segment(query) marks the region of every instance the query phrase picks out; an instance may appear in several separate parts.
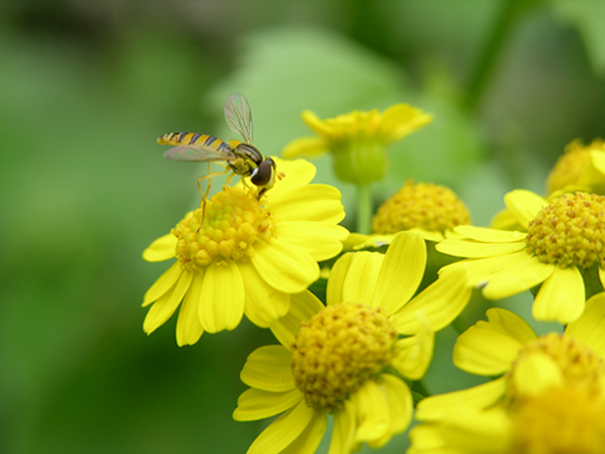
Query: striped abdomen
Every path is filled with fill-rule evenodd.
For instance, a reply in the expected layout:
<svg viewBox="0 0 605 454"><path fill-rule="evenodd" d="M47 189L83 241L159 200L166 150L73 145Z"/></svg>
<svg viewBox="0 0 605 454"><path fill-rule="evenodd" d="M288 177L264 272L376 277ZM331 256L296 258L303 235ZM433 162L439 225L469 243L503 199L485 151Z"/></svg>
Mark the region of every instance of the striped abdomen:
<svg viewBox="0 0 605 454"><path fill-rule="evenodd" d="M162 135L158 140L158 143L177 146L185 145L203 147L211 147L220 153L231 150L230 146L221 140L211 135L186 132L181 132L179 133L170 133Z"/></svg>

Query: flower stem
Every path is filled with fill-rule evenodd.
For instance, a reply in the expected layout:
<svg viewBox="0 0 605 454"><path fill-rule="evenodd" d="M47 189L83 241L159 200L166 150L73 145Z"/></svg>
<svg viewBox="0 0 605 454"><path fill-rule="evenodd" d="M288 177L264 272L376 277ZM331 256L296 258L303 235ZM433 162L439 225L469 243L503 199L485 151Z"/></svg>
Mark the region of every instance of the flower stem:
<svg viewBox="0 0 605 454"><path fill-rule="evenodd" d="M465 331L470 327L470 324L463 317L459 315L451 324L452 328L456 331L458 335L462 334Z"/></svg>
<svg viewBox="0 0 605 454"><path fill-rule="evenodd" d="M481 49L479 57L469 80L467 88L467 95L465 100L465 107L470 111L476 110L477 106L481 99L491 77L495 69L507 39L518 17L522 11L531 1L520 2L517 0L505 0L502 5L495 23L491 29L491 35L487 36L483 48Z"/></svg>
<svg viewBox="0 0 605 454"><path fill-rule="evenodd" d="M369 183L364 185L357 185L357 233L366 234L371 234L371 226L372 204L370 189Z"/></svg>

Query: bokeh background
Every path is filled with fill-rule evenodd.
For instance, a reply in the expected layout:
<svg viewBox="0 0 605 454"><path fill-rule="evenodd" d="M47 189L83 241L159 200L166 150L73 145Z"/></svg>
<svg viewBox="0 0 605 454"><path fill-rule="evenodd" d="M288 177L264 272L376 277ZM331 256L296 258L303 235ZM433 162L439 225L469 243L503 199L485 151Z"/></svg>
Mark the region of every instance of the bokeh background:
<svg viewBox="0 0 605 454"><path fill-rule="evenodd" d="M389 177L372 188L376 205L409 178L452 186L469 206L476 224L485 225L502 206L502 194L516 187L543 193L546 173L571 139L603 137L605 121L605 3L598 0L541 1L441 0L405 1L374 0L188 1L6 1L0 3L0 194L2 205L0 230L0 453L243 453L266 423L237 423L230 418L238 396L245 388L238 375L246 357L255 347L274 341L269 333L244 322L236 331L204 336L194 347L178 348L174 336L174 319L149 337L142 332L142 295L168 265L144 263L140 254L151 241L164 234L200 201L195 182L206 166L166 161L155 138L169 131L195 131L232 139L224 123L221 106L232 91L244 92L253 108L256 144L266 155L277 155L289 140L309 134L299 115L307 107L323 118L358 109L384 108L401 101L435 114L434 123L392 147ZM452 331L444 330L425 385L436 393L477 382L451 367ZM318 181L339 186L347 212L346 227L354 226L354 188L335 182L328 157L317 159ZM396 437L382 452L404 452L406 436Z"/></svg>

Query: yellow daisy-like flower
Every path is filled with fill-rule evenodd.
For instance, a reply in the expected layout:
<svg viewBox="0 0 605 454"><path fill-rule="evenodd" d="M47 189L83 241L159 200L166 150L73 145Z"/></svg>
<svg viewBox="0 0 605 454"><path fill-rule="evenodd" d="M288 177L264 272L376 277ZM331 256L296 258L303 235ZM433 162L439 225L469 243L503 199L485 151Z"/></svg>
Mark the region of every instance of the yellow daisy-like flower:
<svg viewBox="0 0 605 454"><path fill-rule="evenodd" d="M444 267L441 273L460 268L467 270L470 284L476 286L483 285L483 295L489 299L502 299L542 284L535 297L532 312L535 320L556 321L566 324L579 318L583 312L586 298L584 274L591 284L605 281L605 196L585 193L566 194L549 202L543 198L529 191L517 190L505 195L505 205L525 231L511 231L465 226L455 227L454 232L461 237L447 239L437 245L436 249L441 252L466 259Z"/></svg>
<svg viewBox="0 0 605 454"><path fill-rule="evenodd" d="M578 191L601 194L605 194L605 141L596 138L590 145L584 145L578 138L567 145L564 153L559 159L551 171L547 180L547 191L549 200L565 193ZM520 227L512 213L506 208L495 215L490 223L493 228L509 230L518 230Z"/></svg>
<svg viewBox="0 0 605 454"><path fill-rule="evenodd" d="M547 182L548 195L560 191L570 192L568 188L572 190L582 190L588 192L594 192L602 194L605 189L605 143L600 139L595 139L590 145L584 145L581 140L577 139L566 146L564 154L560 157L550 173Z"/></svg>
<svg viewBox="0 0 605 454"><path fill-rule="evenodd" d="M380 114L377 109L366 112L356 111L330 119L322 120L315 114L308 110L303 112L302 118L311 130L320 136L295 139L283 151L283 156L287 158L302 156L317 156L329 151L333 156L333 168L338 178L343 181L352 182L359 185L365 185L383 178L387 168L386 148L389 144L398 141L432 121L432 116L406 104L395 104Z"/></svg>
<svg viewBox="0 0 605 454"><path fill-rule="evenodd" d="M487 314L489 322L479 322L460 336L454 348L454 362L460 368L468 372L491 377L503 374L500 378L473 388L428 398L420 402L417 408L416 418L423 422L410 431L412 443L409 454L473 453L514 454L599 454L605 452L605 333L605 292L588 299L586 311L582 317L568 326L564 334L554 332L538 337L520 317L503 309L490 309Z"/></svg>
<svg viewBox="0 0 605 454"><path fill-rule="evenodd" d="M378 448L408 427L412 413L412 397L408 386L400 377L416 380L423 376L432 358L433 332L446 326L458 315L470 297L462 272L439 280L412 299L424 273L426 254L424 242L419 236L403 232L396 237L386 255L373 252L347 253L335 263L328 282L326 307L309 292L293 295L290 313L270 327L282 345L263 346L250 355L241 373L242 380L251 387L240 396L233 418L244 421L266 418L282 413L252 444L247 453L264 454L314 452L323 437L329 413L335 418L329 454L348 454L364 443Z"/></svg>
<svg viewBox="0 0 605 454"><path fill-rule="evenodd" d="M149 334L168 320L181 304L176 329L177 343L181 346L197 342L204 331L215 332L234 329L239 323L244 313L253 323L266 328L289 310L289 294L301 292L319 277L320 270L317 262L332 258L342 250L341 242L348 234L347 230L337 225L344 217L339 190L330 186L310 183L317 169L304 159L290 162L276 159L277 167L285 176L258 201L253 193L245 189L241 183L233 187L226 187L207 201L205 210L199 209L189 213L170 233L154 241L142 254L145 259L152 262L176 258L174 264L153 284L144 297L143 307L152 305L144 321L144 330Z"/></svg>
<svg viewBox="0 0 605 454"><path fill-rule="evenodd" d="M438 242L444 240L444 234L459 225L466 225L471 223L470 213L465 205L450 188L430 183L415 183L411 180L407 180L403 185L401 189L381 205L374 216L372 224L373 235L365 235L353 232L345 242L345 249L349 247L355 250L367 247L378 247L390 243L397 232L408 231L418 234L428 241Z"/></svg>

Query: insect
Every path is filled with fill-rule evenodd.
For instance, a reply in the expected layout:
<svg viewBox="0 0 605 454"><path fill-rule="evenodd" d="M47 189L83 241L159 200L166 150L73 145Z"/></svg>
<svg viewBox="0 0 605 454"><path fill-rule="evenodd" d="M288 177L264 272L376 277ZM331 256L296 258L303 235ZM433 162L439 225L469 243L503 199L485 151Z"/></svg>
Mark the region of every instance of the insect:
<svg viewBox="0 0 605 454"><path fill-rule="evenodd" d="M164 157L172 160L202 162L208 162L209 172L211 162L217 162L225 166L225 172L210 173L198 179L198 188L202 194L200 183L202 179L209 179L205 197L203 194L204 205L210 189L210 178L231 172L227 184L235 174L244 177L249 177L251 182L258 188L257 199L261 198L264 193L273 186L278 176L275 163L270 157L264 158L262 154L253 144L253 125L250 107L245 97L237 92L229 96L224 107L225 120L231 130L243 138L243 142L233 140L227 143L212 135L186 132L164 134L158 140L159 144L175 145L164 153ZM241 181L247 186L245 180Z"/></svg>

